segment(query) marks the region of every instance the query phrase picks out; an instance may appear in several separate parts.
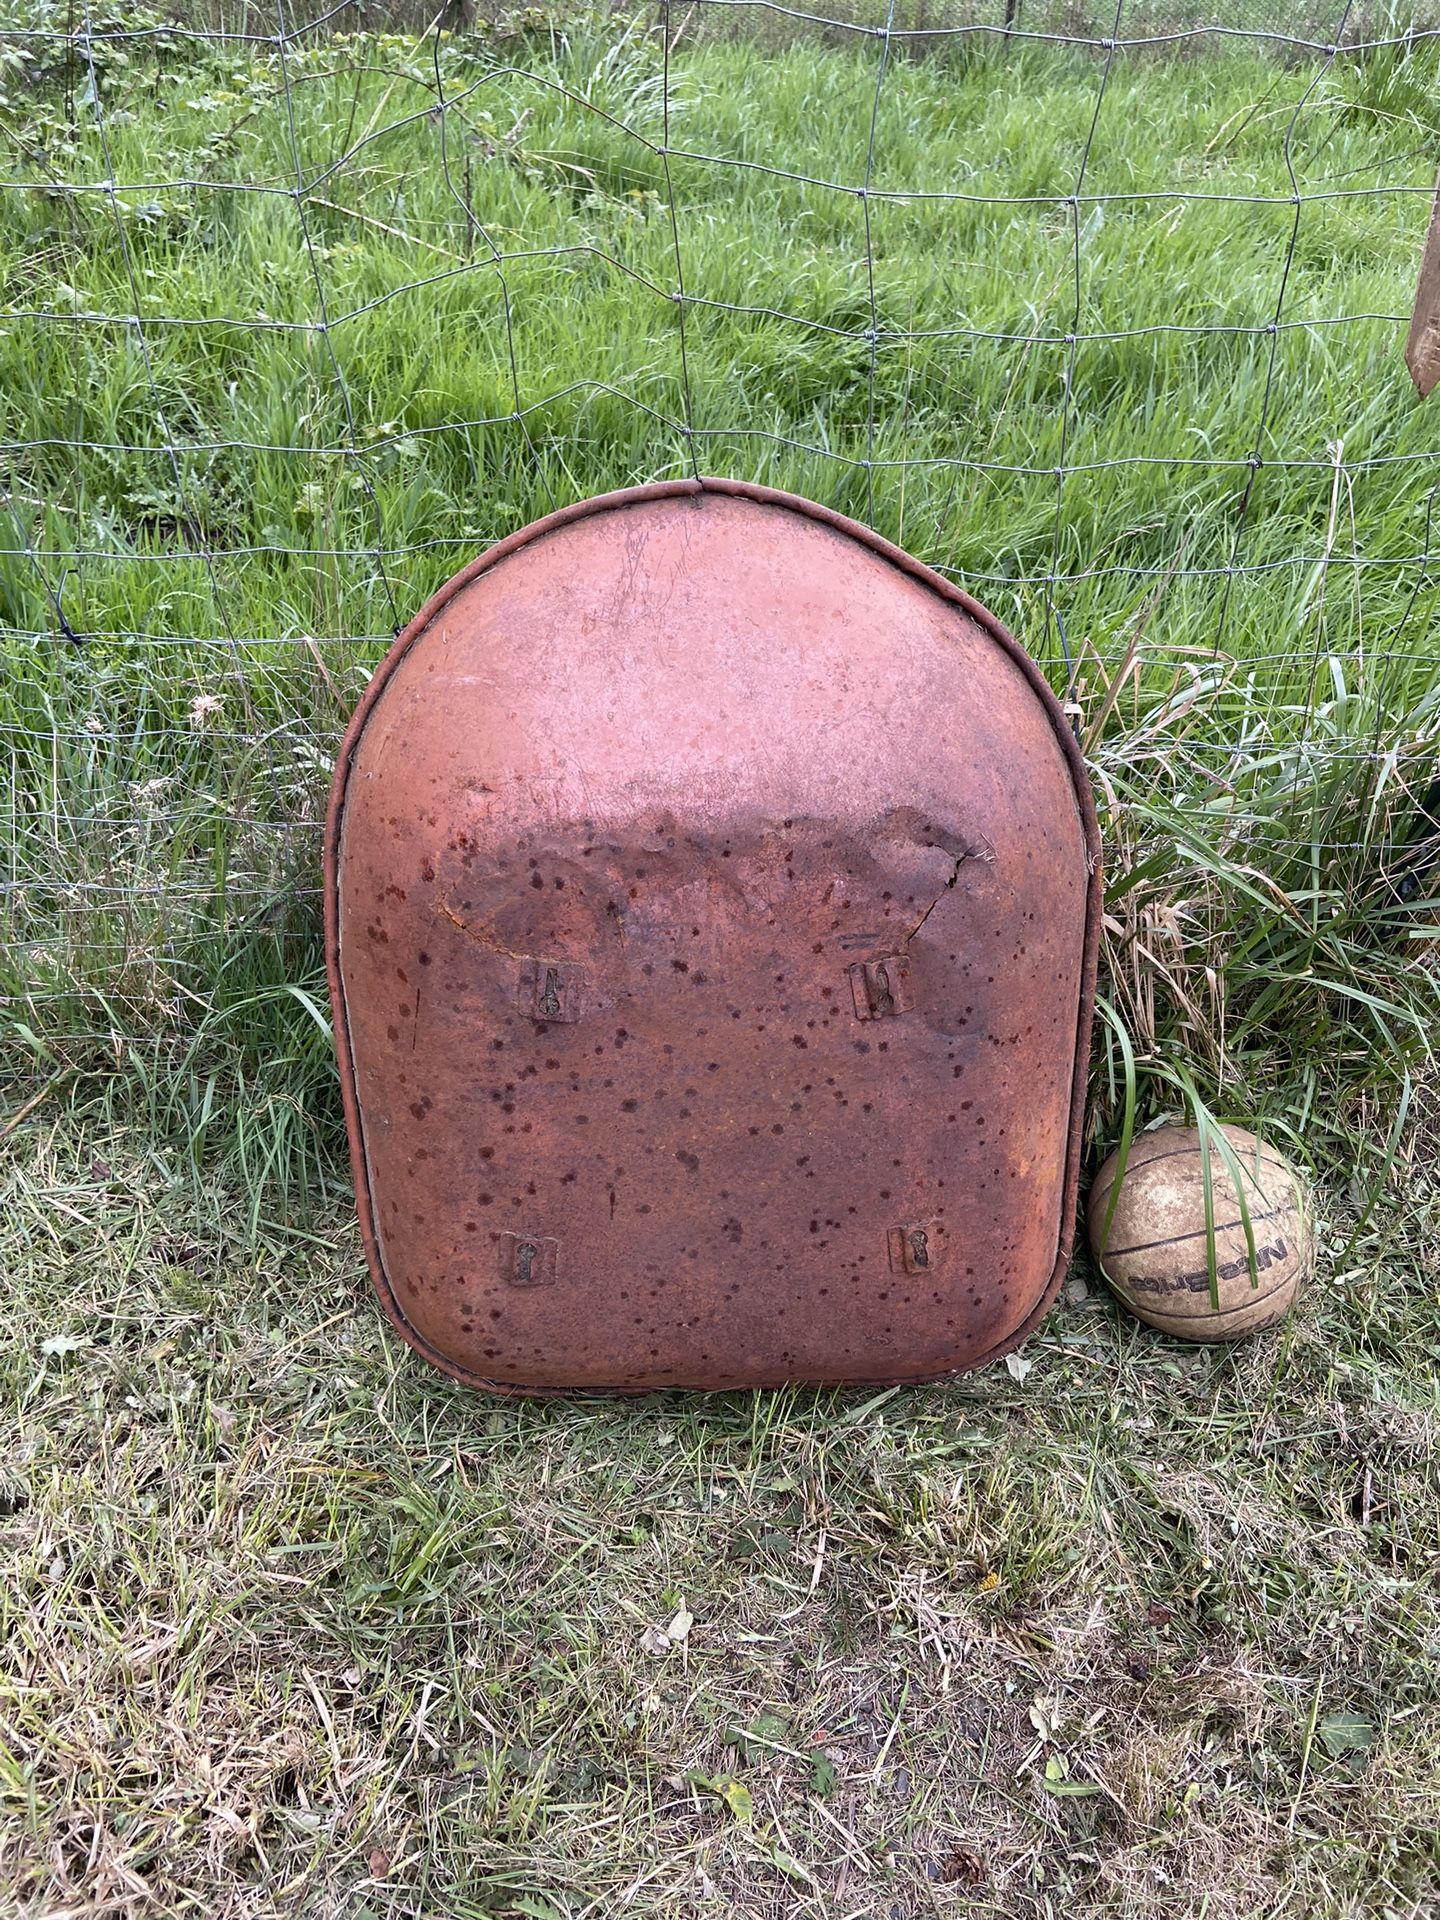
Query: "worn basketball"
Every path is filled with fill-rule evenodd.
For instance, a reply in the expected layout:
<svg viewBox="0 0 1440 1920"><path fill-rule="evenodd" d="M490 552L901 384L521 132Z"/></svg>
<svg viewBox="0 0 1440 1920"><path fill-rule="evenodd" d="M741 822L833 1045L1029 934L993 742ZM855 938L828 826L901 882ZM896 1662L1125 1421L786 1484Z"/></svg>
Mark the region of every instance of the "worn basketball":
<svg viewBox="0 0 1440 1920"><path fill-rule="evenodd" d="M1236 1125L1221 1127L1239 1168L1254 1244L1252 1260L1235 1178L1217 1144L1210 1148L1216 1298L1212 1298L1201 1137L1197 1129L1170 1124L1135 1138L1119 1191L1110 1212L1119 1154L1112 1154L1099 1171L1088 1200L1088 1228L1091 1251L1109 1286L1139 1319L1184 1339L1203 1342L1231 1340L1269 1327L1283 1318L1313 1262L1313 1236L1307 1191L1297 1171L1272 1147Z"/></svg>

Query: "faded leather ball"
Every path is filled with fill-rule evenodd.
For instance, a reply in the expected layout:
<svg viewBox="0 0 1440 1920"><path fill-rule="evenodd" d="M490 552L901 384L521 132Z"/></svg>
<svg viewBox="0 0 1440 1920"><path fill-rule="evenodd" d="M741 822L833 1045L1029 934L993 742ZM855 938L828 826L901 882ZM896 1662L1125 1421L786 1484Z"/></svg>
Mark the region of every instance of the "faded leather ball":
<svg viewBox="0 0 1440 1920"><path fill-rule="evenodd" d="M1215 1281L1212 1295L1201 1136L1197 1129L1168 1124L1134 1138L1119 1193L1113 1193L1119 1154L1111 1154L1096 1177L1088 1201L1089 1244L1096 1263L1112 1291L1140 1320L1183 1339L1199 1342L1226 1342L1272 1326L1282 1319L1313 1267L1314 1241L1310 1195L1298 1172L1275 1148L1237 1125L1220 1127L1238 1164L1254 1245L1252 1261L1235 1176L1213 1139L1210 1152Z"/></svg>

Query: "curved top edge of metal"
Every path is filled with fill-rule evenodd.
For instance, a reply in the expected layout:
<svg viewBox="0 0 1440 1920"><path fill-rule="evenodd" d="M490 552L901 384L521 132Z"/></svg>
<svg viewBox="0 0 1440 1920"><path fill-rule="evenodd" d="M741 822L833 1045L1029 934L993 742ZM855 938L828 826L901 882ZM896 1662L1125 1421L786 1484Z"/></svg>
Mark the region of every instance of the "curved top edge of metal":
<svg viewBox="0 0 1440 1920"><path fill-rule="evenodd" d="M1045 709L1068 762L1092 867L1098 875L1101 851L1097 817L1081 750L1057 697L1035 660L996 615L968 592L864 524L806 498L760 484L715 477L649 483L597 495L556 510L500 539L444 583L405 625L375 671L351 717L335 763L326 818L327 894L336 825L354 750L385 685L404 656L450 602L479 577L521 549L577 521L653 501L707 495L728 495L788 511L827 527L869 549L964 612L1007 653L1024 674Z"/></svg>

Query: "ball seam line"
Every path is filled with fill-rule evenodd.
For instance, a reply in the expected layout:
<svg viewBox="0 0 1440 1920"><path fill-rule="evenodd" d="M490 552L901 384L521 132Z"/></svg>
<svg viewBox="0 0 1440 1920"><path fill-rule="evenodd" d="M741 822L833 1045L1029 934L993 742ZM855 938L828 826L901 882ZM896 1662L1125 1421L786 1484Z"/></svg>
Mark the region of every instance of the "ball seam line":
<svg viewBox="0 0 1440 1920"><path fill-rule="evenodd" d="M1180 1244L1204 1236L1206 1231L1203 1226L1186 1232L1124 1247L1105 1247L1104 1258L1115 1258L1134 1253ZM1292 1203L1286 1206L1275 1208L1263 1213L1250 1213L1249 1218L1252 1227L1268 1221L1298 1213L1299 1209ZM1244 1226L1244 1220L1238 1217L1233 1220L1215 1222L1213 1230L1215 1236Z"/></svg>

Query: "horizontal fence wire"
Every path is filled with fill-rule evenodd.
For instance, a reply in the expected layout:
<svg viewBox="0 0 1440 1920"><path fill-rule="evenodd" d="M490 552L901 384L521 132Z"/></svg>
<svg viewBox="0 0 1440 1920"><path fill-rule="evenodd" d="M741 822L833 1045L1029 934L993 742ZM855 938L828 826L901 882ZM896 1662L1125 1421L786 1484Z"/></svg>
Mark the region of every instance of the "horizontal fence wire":
<svg viewBox="0 0 1440 1920"><path fill-rule="evenodd" d="M1091 758L1121 880L1154 857L1130 817L1174 821L1178 866L1224 857L1328 911L1421 915L1440 816L1434 505L1440 486L1440 421L1411 391L1400 352L1440 154L1440 14L1419 5L870 0L810 11L759 0L693 0L622 12L219 5L178 18L144 5L23 0L0 33L0 742L8 773L0 896L0 1020L22 1055L54 1062L129 1043L264 1045L245 1010L319 978L319 840L329 774L346 718L399 627L468 557L541 513L609 488L706 472L784 487L864 519L994 607L1041 662Z"/></svg>

